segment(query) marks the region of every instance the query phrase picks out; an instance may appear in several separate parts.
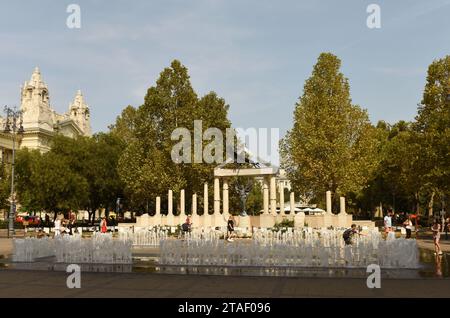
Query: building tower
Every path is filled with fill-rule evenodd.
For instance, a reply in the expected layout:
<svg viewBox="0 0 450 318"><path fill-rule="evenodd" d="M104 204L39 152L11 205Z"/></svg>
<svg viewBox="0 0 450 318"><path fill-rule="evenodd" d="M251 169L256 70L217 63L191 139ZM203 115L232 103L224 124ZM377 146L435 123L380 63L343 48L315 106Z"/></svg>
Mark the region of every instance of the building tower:
<svg viewBox="0 0 450 318"><path fill-rule="evenodd" d="M69 108L69 115L72 120L76 123L83 133L84 136L90 136L91 134L90 117L89 106L86 104L83 96L81 90L78 90L74 99L72 103Z"/></svg>
<svg viewBox="0 0 450 318"><path fill-rule="evenodd" d="M29 82L25 81L23 86L21 88L21 109L23 112L23 125L25 130L34 129L43 129L52 132L53 130L53 126L52 111L50 107L50 101L48 87L43 81L38 67L36 67Z"/></svg>

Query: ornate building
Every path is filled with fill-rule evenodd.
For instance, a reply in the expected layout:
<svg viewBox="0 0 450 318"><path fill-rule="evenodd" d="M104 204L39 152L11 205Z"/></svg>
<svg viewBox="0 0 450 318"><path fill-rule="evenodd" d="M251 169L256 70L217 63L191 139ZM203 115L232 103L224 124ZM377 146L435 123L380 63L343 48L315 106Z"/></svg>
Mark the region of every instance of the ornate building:
<svg viewBox="0 0 450 318"><path fill-rule="evenodd" d="M43 152L49 150L52 137L56 134L61 134L73 138L80 136L90 136L91 132L89 107L88 107L80 90L78 90L73 101L69 106L68 112L64 114L59 114L51 107L49 90L47 85L43 80L39 68L36 67L29 81L25 81L21 89L21 103L20 108L23 114L23 120L24 134L16 141L16 149L21 148L38 149ZM2 162L8 162L12 147L12 141L11 136L3 133L3 128L0 131L0 142ZM4 118L0 118L1 129L4 125Z"/></svg>

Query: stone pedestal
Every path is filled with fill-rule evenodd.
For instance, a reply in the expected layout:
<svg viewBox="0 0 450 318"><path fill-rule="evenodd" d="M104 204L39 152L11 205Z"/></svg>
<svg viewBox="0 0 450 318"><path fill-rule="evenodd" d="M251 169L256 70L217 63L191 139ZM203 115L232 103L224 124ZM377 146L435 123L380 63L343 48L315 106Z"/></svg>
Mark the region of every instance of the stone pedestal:
<svg viewBox="0 0 450 318"><path fill-rule="evenodd" d="M147 227L151 226L151 217L147 214L143 214L143 215L136 217L136 227Z"/></svg>
<svg viewBox="0 0 450 318"><path fill-rule="evenodd" d="M171 213L167 215L165 219L166 221L166 225L169 226L174 226L175 224L175 222L174 215Z"/></svg>
<svg viewBox="0 0 450 318"><path fill-rule="evenodd" d="M162 224L161 214L156 214L150 218L152 218L152 225L155 226L161 226Z"/></svg>
<svg viewBox="0 0 450 318"><path fill-rule="evenodd" d="M323 227L327 228L333 225L332 217L333 219L334 215L331 213L324 213L323 216Z"/></svg>
<svg viewBox="0 0 450 318"><path fill-rule="evenodd" d="M294 218L294 227L297 228L303 228L305 223L305 214L304 212L300 212L296 214Z"/></svg>
<svg viewBox="0 0 450 318"><path fill-rule="evenodd" d="M262 214L260 215L259 216L259 223L261 228L269 228L274 226L275 222L275 217L269 214Z"/></svg>
<svg viewBox="0 0 450 318"><path fill-rule="evenodd" d="M201 224L201 220L200 216L196 213L194 214L193 214L191 218L192 226L193 227L197 228L202 226Z"/></svg>
<svg viewBox="0 0 450 318"><path fill-rule="evenodd" d="M212 225L212 216L209 214L203 214L205 215L201 216L202 220L202 222L201 222L203 227L208 228L206 227L211 227Z"/></svg>
<svg viewBox="0 0 450 318"><path fill-rule="evenodd" d="M165 215L161 215L161 226L165 226L169 225L167 223L167 216Z"/></svg>
<svg viewBox="0 0 450 318"><path fill-rule="evenodd" d="M247 237L251 236L252 230L251 221L249 216L247 215L243 216L240 216L238 220L238 226Z"/></svg>
<svg viewBox="0 0 450 318"><path fill-rule="evenodd" d="M223 218L225 217L220 213L213 215L213 224L212 222L211 226L216 227L223 227L227 225L227 221Z"/></svg>
<svg viewBox="0 0 450 318"><path fill-rule="evenodd" d="M337 216L337 226L343 228L347 228L348 226L348 215L345 213L339 213Z"/></svg>
<svg viewBox="0 0 450 318"><path fill-rule="evenodd" d="M285 218L284 219L284 214L282 213L277 214L275 217L274 215L275 219L276 224L277 223L281 223Z"/></svg>
<svg viewBox="0 0 450 318"><path fill-rule="evenodd" d="M174 226L177 226L182 224L185 223L187 216L185 215L180 215L182 214L175 216L174 217Z"/></svg>

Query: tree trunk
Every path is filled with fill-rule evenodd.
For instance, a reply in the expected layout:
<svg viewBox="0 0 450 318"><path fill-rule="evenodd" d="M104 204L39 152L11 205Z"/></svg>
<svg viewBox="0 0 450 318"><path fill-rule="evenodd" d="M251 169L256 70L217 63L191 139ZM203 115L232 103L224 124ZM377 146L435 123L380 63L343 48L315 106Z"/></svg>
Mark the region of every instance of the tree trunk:
<svg viewBox="0 0 450 318"><path fill-rule="evenodd" d="M416 214L419 215L421 214L420 211L419 193L417 191L414 196L415 196L415 206Z"/></svg>
<svg viewBox="0 0 450 318"><path fill-rule="evenodd" d="M430 219L433 217L433 207L434 203L435 191L433 190L431 194L430 200L428 204L428 215Z"/></svg>

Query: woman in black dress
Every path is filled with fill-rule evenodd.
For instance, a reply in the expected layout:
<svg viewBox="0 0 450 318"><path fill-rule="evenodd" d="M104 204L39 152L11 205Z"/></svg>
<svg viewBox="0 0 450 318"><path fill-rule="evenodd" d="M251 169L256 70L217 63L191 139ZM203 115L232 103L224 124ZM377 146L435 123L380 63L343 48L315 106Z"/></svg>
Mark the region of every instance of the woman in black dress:
<svg viewBox="0 0 450 318"><path fill-rule="evenodd" d="M231 242L233 241L232 236L234 235L234 231L235 221L233 215L230 214L229 218L227 222L227 241Z"/></svg>

